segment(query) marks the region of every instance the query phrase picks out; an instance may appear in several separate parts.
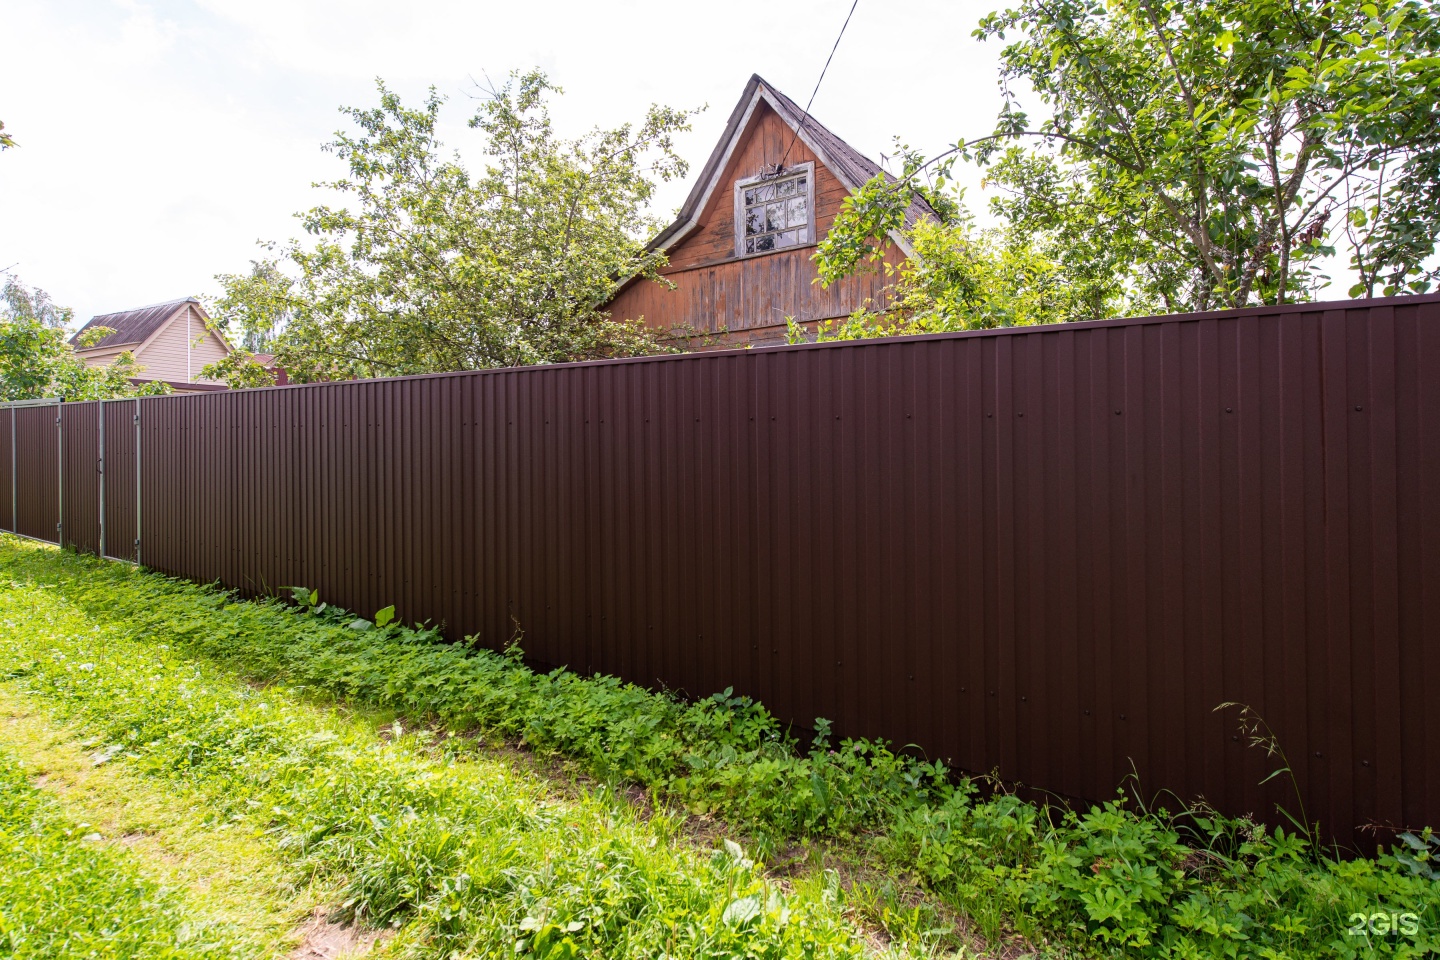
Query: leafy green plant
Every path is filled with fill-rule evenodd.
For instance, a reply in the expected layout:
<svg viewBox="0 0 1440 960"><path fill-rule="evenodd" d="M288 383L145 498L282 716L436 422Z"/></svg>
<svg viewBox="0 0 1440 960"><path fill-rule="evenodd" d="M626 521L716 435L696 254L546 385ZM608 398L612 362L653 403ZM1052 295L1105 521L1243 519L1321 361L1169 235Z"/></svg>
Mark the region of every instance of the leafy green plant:
<svg viewBox="0 0 1440 960"><path fill-rule="evenodd" d="M421 957L488 956L841 958L861 956L864 946L839 904L814 885L783 893L733 843L707 857L679 838L679 822L662 812L646 818L607 790L562 797L542 779L477 755L464 739L390 723L380 738L371 724L310 705L304 692L275 685L258 689L173 643L72 603L68 594L86 582L75 578L58 590L13 580L15 566L7 561L0 576L0 668L16 688L63 719L94 733L108 762L205 792L218 819L266 832L297 870L297 883L311 876L344 878L340 915L365 925L400 928L408 954ZM137 600L130 590L158 580L139 575L110 581L87 599ZM153 612L182 619L204 612L172 593ZM329 609L300 617L280 611L292 623L335 616ZM232 626L226 605L215 625L222 633ZM65 564L87 561L57 553L43 555ZM340 636L367 636L340 624ZM171 957L159 950L134 956Z"/></svg>
<svg viewBox="0 0 1440 960"><path fill-rule="evenodd" d="M1427 827L1418 834L1407 831L1400 835L1403 846L1396 848L1395 857L1415 875L1440 883L1440 838L1435 835L1432 828Z"/></svg>

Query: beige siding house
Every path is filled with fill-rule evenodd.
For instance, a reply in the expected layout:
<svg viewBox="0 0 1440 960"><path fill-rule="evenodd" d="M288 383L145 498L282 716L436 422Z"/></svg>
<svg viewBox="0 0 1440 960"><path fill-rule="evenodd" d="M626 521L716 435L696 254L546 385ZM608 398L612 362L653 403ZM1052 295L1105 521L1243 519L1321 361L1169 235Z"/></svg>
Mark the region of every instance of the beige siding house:
<svg viewBox="0 0 1440 960"><path fill-rule="evenodd" d="M222 385L201 378L203 368L231 353L231 348L224 338L208 326L208 315L194 297L93 317L72 339L77 354L90 366L104 366L113 362L122 352L130 351L143 369L141 381L165 381L179 391L216 389ZM98 326L113 330L96 342L84 347L79 345L85 333Z"/></svg>

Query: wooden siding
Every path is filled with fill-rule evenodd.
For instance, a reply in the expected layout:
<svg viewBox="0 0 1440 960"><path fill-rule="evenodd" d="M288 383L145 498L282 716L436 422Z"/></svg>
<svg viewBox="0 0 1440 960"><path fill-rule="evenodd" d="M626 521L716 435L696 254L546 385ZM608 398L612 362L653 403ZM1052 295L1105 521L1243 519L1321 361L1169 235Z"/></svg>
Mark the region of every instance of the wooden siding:
<svg viewBox="0 0 1440 960"><path fill-rule="evenodd" d="M145 378L181 382L214 382L201 379L200 373L204 366L222 359L227 351L218 338L206 328L205 322L193 304L188 304L148 342L136 351L136 359L143 368ZM193 348L188 344L200 340Z"/></svg>
<svg viewBox="0 0 1440 960"><path fill-rule="evenodd" d="M887 306L887 282L881 271L872 271L824 288L816 283L817 269L811 260L816 248L810 245L747 258L735 257L733 184L779 162L789 148L786 166L815 161L815 235L825 236L849 191L765 103L758 104L693 232L669 250L670 263L661 273L677 287L673 291L653 282L637 281L622 291L610 305L613 317L644 320L653 327L705 334L734 333L721 341L745 340L763 342L782 339L787 316L804 323L846 316L867 304L878 309ZM895 266L903 262L904 255L893 248L886 259Z"/></svg>

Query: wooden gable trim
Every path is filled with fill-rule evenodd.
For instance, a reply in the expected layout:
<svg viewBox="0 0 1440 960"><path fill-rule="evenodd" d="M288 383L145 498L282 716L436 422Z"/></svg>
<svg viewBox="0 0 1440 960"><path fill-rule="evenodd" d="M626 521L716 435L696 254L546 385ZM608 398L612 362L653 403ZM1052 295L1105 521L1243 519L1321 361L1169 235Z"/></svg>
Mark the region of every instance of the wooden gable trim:
<svg viewBox="0 0 1440 960"><path fill-rule="evenodd" d="M803 123L798 125L791 122L787 112L758 75L752 76L729 120L725 131L702 170L701 177L682 206L679 217L646 246L648 251L665 251L683 241L701 225L702 219L738 146L751 124L757 106L763 101L797 136L834 178L852 194L862 185L852 182L835 164L826 151L805 129ZM908 258L915 259L915 250L898 230L890 230L887 235ZM622 280L611 295L611 300L641 277L637 272Z"/></svg>
<svg viewBox="0 0 1440 960"><path fill-rule="evenodd" d="M677 244L699 226L703 215L743 135L749 128L756 106L760 103L762 87L753 77L751 83L756 89L749 95L748 102L742 98L745 108L743 114L737 122L733 115L725 135L708 161L702 175L704 179L693 189L682 210L688 208L691 213L682 221L684 225L667 237L670 230L665 231L652 242L650 249L664 251ZM696 190L701 190L697 199Z"/></svg>

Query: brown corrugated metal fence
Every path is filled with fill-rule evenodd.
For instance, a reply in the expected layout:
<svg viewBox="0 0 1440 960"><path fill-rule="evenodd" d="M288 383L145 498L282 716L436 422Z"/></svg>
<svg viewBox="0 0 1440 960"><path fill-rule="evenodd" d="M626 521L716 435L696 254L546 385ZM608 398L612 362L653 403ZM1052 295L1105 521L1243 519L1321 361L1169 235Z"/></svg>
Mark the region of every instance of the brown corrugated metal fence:
<svg viewBox="0 0 1440 960"><path fill-rule="evenodd" d="M1104 800L1133 769L1146 795L1165 789L1264 817L1291 795L1283 779L1257 785L1276 763L1246 745L1218 703L1243 701L1264 715L1288 752L1311 815L1346 844L1363 824L1440 825L1440 715L1426 695L1425 673L1440 652L1440 299L1434 296L159 398L105 404L107 551L163 571L261 594L303 583L329 601L367 614L385 605L498 648L520 627L529 657L702 696L730 685L804 727L825 716L841 735L881 737L1065 796ZM57 485L54 409L17 409L20 532L54 540ZM97 495L95 405L65 405L66 540L92 550L99 522L73 501Z"/></svg>

